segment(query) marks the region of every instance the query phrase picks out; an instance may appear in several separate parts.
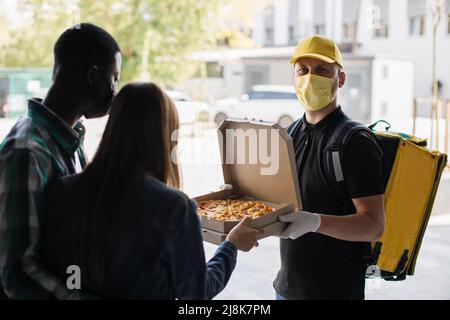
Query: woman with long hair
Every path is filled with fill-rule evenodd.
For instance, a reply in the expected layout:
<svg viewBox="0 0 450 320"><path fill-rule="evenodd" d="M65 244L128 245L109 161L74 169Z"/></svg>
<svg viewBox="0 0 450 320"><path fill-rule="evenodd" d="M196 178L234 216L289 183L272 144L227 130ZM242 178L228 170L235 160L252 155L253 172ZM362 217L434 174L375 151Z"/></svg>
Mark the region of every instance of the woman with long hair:
<svg viewBox="0 0 450 320"><path fill-rule="evenodd" d="M46 211L43 223L41 254L44 265L61 279L66 280L68 266L75 265L81 269L81 290L101 298L124 299L211 299L225 287L236 264L237 250L248 251L257 245L256 237L260 232L248 227L245 220L233 229L210 261L206 264L200 226L196 213L196 204L180 191L180 174L176 159L176 140L171 137L178 128L178 117L174 102L154 83L132 83L123 87L114 100L108 122L94 159L82 173L61 179L47 192Z"/></svg>

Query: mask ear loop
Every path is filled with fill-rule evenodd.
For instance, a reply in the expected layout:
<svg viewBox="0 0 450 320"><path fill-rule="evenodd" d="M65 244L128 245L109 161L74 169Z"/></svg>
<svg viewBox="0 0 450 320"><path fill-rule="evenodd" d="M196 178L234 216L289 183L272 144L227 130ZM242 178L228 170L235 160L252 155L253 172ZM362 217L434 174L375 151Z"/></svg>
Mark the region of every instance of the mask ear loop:
<svg viewBox="0 0 450 320"><path fill-rule="evenodd" d="M343 71L339 71L336 77L334 78L333 79L333 83L337 78L338 84L337 90L338 89L342 88L342 87L339 82L339 77L342 72Z"/></svg>
<svg viewBox="0 0 450 320"><path fill-rule="evenodd" d="M344 72L343 71L339 71L338 75L337 76L338 84L338 88L342 88L341 84L339 83L340 79L340 75Z"/></svg>

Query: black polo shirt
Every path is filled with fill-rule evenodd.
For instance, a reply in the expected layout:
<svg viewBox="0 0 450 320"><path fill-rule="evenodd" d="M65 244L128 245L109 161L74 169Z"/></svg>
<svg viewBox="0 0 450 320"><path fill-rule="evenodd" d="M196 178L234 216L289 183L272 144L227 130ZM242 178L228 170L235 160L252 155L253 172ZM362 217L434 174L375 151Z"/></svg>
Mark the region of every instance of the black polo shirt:
<svg viewBox="0 0 450 320"><path fill-rule="evenodd" d="M382 152L376 143L364 132L358 132L352 137L344 151L343 173L346 186L346 196L344 197L337 192L327 179L324 170L324 149L336 127L347 117L339 107L315 125L308 124L304 115L302 126L293 133L293 139L303 210L316 213L332 215L347 215L357 213L351 198L383 194L384 190L382 159ZM368 243L344 241L317 233L309 233L295 240L280 239L281 268L274 282L274 287L279 294L289 299L364 299L364 292L366 265L363 256L368 247Z"/></svg>

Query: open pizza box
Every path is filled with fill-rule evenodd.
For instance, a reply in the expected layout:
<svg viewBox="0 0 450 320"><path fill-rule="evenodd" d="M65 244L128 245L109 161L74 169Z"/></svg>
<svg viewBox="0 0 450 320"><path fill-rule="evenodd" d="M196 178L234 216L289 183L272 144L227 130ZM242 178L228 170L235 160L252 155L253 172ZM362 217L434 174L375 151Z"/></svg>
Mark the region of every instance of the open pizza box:
<svg viewBox="0 0 450 320"><path fill-rule="evenodd" d="M278 221L278 217L292 212L301 208L301 202L292 139L283 128L277 124L266 122L242 119L227 119L218 127L218 134L224 180L226 189L194 198L195 201L210 200L235 199L259 200L274 208L274 211L263 216L250 221L249 226L258 229L263 228L264 232L260 239L280 233L286 225ZM232 228L236 225L239 221L221 221L209 219L204 216L199 215L202 227L204 241L216 244L220 244Z"/></svg>

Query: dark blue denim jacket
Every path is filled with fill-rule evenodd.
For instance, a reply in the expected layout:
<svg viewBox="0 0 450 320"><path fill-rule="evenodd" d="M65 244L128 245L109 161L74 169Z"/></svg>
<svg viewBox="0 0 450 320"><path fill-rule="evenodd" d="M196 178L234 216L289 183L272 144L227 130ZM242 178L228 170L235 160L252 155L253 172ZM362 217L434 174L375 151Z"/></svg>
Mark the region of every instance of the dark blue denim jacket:
<svg viewBox="0 0 450 320"><path fill-rule="evenodd" d="M123 186L123 197L118 200L117 209L111 213L111 222L108 228L105 252L105 278L102 293L96 293L100 298L115 299L211 299L224 289L236 265L237 249L232 243L225 241L220 245L213 258L206 263L199 220L197 216L195 203L183 193L167 186L154 178L146 178L142 177L131 178L128 185ZM65 282L68 276L66 272L68 265L76 264L76 261L65 261L65 248L62 244L67 238L67 231L63 228L62 219L65 209L73 203L73 194L79 175L62 178L48 193L47 206L42 228L41 256L45 265Z"/></svg>

